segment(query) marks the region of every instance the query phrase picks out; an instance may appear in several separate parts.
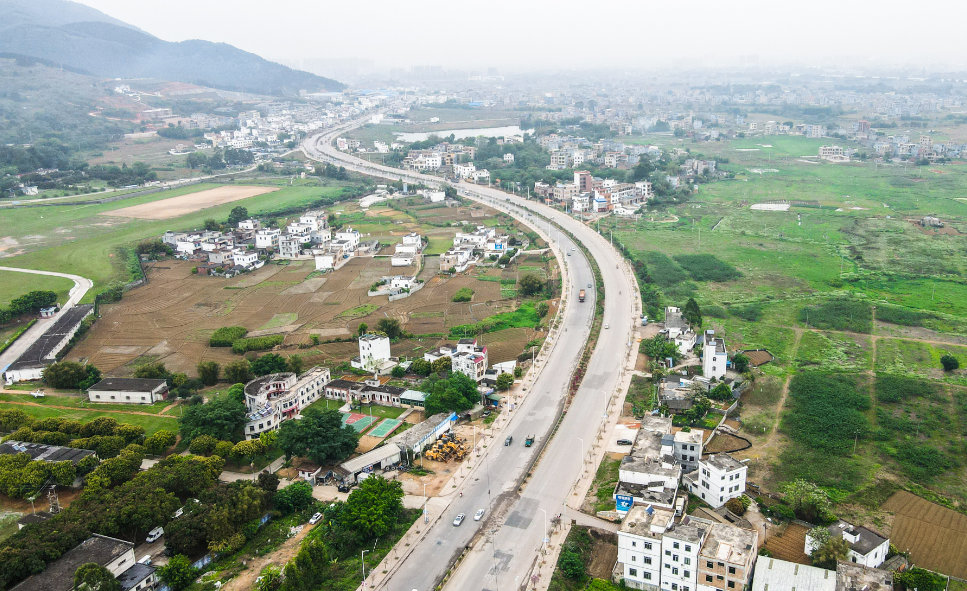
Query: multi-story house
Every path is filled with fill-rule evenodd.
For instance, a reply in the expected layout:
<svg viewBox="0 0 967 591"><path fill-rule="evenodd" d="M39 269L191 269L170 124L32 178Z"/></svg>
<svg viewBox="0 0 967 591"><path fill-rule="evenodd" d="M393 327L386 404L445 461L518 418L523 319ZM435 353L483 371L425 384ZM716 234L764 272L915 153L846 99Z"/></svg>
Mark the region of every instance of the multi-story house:
<svg viewBox="0 0 967 591"><path fill-rule="evenodd" d="M269 249L277 249L279 245L279 241L281 234L281 229L262 229L255 232L255 244L256 248Z"/></svg>
<svg viewBox="0 0 967 591"><path fill-rule="evenodd" d="M698 470L683 476L683 483L693 495L697 496L715 508L721 507L730 499L740 497L746 489L747 465L740 462L728 454L722 453L712 455L705 459L700 459L698 463Z"/></svg>
<svg viewBox="0 0 967 591"><path fill-rule="evenodd" d="M875 568L884 562L889 550L889 538L884 537L873 531L861 526L855 526L847 522L840 520L827 527L830 537L840 537L848 543L850 549L847 557L850 562L869 567ZM811 555L814 550L820 546L821 542L807 533L804 550L806 554Z"/></svg>
<svg viewBox="0 0 967 591"><path fill-rule="evenodd" d="M673 453L675 460L683 466L687 472L697 468L702 455L704 436L704 430L694 429L688 432L678 431L672 436L665 437L673 437Z"/></svg>
<svg viewBox="0 0 967 591"><path fill-rule="evenodd" d="M281 423L294 417L303 409L324 394L325 386L330 380L330 372L328 368L314 367L300 376L290 372L279 373L260 377L246 384L244 388L246 406L248 411L243 429L246 439L256 439L263 432L278 430Z"/></svg>
<svg viewBox="0 0 967 591"><path fill-rule="evenodd" d="M725 376L728 359L728 355L724 339L715 337L714 330L709 329L705 331L703 350L702 349L703 373L704 377L710 379L714 378L721 379Z"/></svg>
<svg viewBox="0 0 967 591"><path fill-rule="evenodd" d="M698 591L741 591L750 584L758 549L758 531L737 527L733 525L716 523L712 524L700 551L698 566Z"/></svg>
<svg viewBox="0 0 967 591"><path fill-rule="evenodd" d="M665 591L698 591L698 562L701 549L710 528L709 524L699 523L686 523L683 519L683 524L677 525L665 531L662 535L661 577L660 584L661 589Z"/></svg>
<svg viewBox="0 0 967 591"><path fill-rule="evenodd" d="M659 589L661 577L662 552L661 547L662 536L674 522L674 512L667 510L641 506L635 506L629 511L618 532L618 562L622 567L622 575L625 584L628 588L655 591Z"/></svg>

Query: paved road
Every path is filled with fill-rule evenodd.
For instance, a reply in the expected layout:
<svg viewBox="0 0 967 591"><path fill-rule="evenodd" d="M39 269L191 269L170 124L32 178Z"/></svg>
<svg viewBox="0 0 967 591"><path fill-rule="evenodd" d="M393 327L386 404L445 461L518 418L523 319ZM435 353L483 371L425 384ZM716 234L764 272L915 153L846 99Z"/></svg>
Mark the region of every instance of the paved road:
<svg viewBox="0 0 967 591"><path fill-rule="evenodd" d="M536 448L522 448L521 437L534 432L544 441L561 408L568 380L589 329L594 303L590 289L587 303L577 305L565 316L568 337L561 339L529 395L515 413L504 433L514 436L514 444L488 449L472 477L462 487L463 497L456 498L425 539L388 579L378 582L376 588L398 591L433 589L456 558L480 530L484 538L477 539L448 582L447 588L492 590L518 588L525 584L543 543L545 520L565 512L564 501L582 472L582 452L586 455L605 417L605 411L631 344L635 317L631 281L613 248L590 228L556 210L492 189L471 185L460 185L461 194L500 208L540 212L569 231L588 248L602 272L607 296L603 321L611 328L603 330L581 387L522 494L517 493L518 482L532 462ZM441 184L441 179L368 163L335 150L329 142L352 125L345 125L308 139L302 145L308 155L376 176ZM593 282L590 267L579 249L564 260L571 270L571 293ZM462 512L470 516L479 508L489 508L485 522L465 521L461 527L451 526L452 517ZM570 253L573 246L563 233L560 238L562 247Z"/></svg>
<svg viewBox="0 0 967 591"><path fill-rule="evenodd" d="M0 372L4 371L9 365L23 354L29 346L35 342L64 311L68 310L83 298L87 291L93 287L92 281L77 275L55 272L0 266L0 271L7 271L55 276L74 280L75 286L69 291L69 299L62 307L61 312L53 318L39 320L27 331L9 348L0 355Z"/></svg>

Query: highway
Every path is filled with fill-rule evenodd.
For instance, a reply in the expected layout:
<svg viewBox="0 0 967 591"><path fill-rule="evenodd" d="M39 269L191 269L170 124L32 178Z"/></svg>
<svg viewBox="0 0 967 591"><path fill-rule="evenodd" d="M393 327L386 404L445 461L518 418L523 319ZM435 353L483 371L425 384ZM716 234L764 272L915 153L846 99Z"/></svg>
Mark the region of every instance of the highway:
<svg viewBox="0 0 967 591"><path fill-rule="evenodd" d="M465 480L443 516L433 524L426 537L387 578L377 581L375 588L391 591L434 590L467 544L474 548L464 556L446 584L446 589L479 590L519 589L525 586L542 547L545 530L556 515L566 513L565 500L582 473L582 465L606 416L605 412L633 343L633 330L640 307L628 267L607 241L587 226L552 208L487 187L459 184L461 195L525 217L526 222L547 231L547 222L528 214L535 211L572 233L589 251L601 269L606 295L603 328L581 387L521 494L517 492L519 482L528 471L540 447L523 448L524 435L536 433L541 445L553 430L563 404L569 380L588 335L594 310L592 269L582 253L560 232L560 248L572 255L560 257L568 267L570 297L564 315L565 331L544 363L539 376L497 440L491 442L471 477ZM375 165L332 148L331 140L354 124L349 124L306 139L302 146L310 156L374 176L441 186L441 178ZM476 523L470 518L479 507L489 509L483 521ZM453 517L462 512L469 517L461 527L452 526ZM582 288L587 290L588 300L581 305L574 296ZM504 447L502 437L513 435L513 444ZM553 226L549 234L557 241Z"/></svg>

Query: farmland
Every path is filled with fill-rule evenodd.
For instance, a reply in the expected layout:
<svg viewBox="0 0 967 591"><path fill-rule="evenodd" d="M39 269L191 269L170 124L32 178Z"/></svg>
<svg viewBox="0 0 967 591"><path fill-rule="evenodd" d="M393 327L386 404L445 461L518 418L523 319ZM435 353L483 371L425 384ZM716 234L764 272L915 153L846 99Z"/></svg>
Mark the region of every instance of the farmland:
<svg viewBox="0 0 967 591"><path fill-rule="evenodd" d="M544 336L533 303L516 301L513 290L507 296L502 279L514 283L518 270L546 278L556 276L556 262L537 255L524 255L506 269L492 269L481 278L476 269L452 277L435 273L437 257L428 257L419 276L426 285L408 298L390 302L387 296L368 297L369 287L381 278L402 273L390 265L391 246L377 256L357 257L335 272L319 274L312 261L283 261L231 279L192 275L193 264L173 259L147 266L148 285L129 291L120 303L103 306L102 318L69 358L86 361L114 375L130 375L139 363L162 360L169 370L194 374L197 362L211 360L223 364L237 358L230 347L209 347L209 338L219 327L234 326L279 334L284 342L277 349L302 356L306 364L341 363L358 354L355 342L329 342L354 335L361 323L373 328L381 318L395 318L412 337L393 344L393 354L410 357L439 346L445 338L483 332L482 339L489 347L492 364L516 358L528 343ZM413 230L449 243L464 221L501 226L502 231L519 232L510 219L483 208L429 208L416 200L400 204L408 211L378 206L362 212L354 203L343 203L330 208L333 223L351 227L391 245ZM453 296L462 289L475 293L471 302L452 302ZM275 200L284 190L253 199Z"/></svg>
<svg viewBox="0 0 967 591"><path fill-rule="evenodd" d="M601 220L601 232L621 243L633 257L644 264L663 305L682 305L693 296L704 311L704 325L725 338L730 350L766 348L776 359L756 369L753 389L743 397L739 413L743 431L755 444L736 456L751 459L750 477L771 491L799 476L833 489L856 490L879 478L918 483L960 502L967 502L962 446L967 442L963 404L967 390L967 371L943 371L939 360L946 353L967 362L967 202L960 200L967 186L967 164L944 165L941 174L908 166L855 162L844 164L806 162L826 140L781 136L691 145L692 154L728 160L719 167L735 177L701 185L690 201L648 210L637 219L609 217ZM919 380L917 389L937 395L882 401L877 392L893 378ZM788 211L751 210L749 205L773 201L794 202ZM922 228L917 221L925 215L940 216L946 224L942 231Z"/></svg>

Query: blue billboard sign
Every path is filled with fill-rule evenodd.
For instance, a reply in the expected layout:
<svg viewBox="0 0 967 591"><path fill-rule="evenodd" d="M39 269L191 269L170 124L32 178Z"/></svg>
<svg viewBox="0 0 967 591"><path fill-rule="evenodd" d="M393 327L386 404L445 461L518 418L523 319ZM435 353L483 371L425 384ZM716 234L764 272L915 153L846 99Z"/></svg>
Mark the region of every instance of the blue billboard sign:
<svg viewBox="0 0 967 591"><path fill-rule="evenodd" d="M626 495L616 495L616 511L618 512L627 513L633 505L633 497Z"/></svg>

